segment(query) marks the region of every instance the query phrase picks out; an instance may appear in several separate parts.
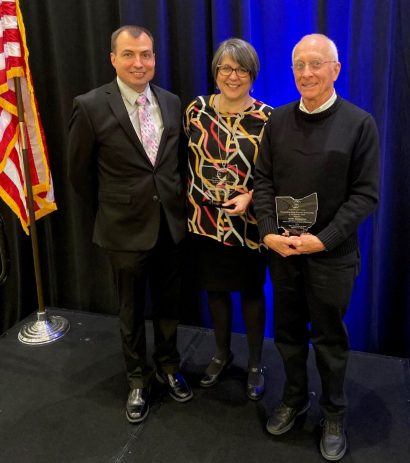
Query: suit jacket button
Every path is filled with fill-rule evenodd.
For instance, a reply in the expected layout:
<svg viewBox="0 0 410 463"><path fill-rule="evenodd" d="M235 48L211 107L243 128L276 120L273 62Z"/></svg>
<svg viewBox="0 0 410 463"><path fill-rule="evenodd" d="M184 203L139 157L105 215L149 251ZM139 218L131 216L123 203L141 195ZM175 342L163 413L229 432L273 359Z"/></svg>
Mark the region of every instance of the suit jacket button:
<svg viewBox="0 0 410 463"><path fill-rule="evenodd" d="M159 197L157 195L153 195L153 199L152 197L153 201L155 201L155 202L159 200Z"/></svg>

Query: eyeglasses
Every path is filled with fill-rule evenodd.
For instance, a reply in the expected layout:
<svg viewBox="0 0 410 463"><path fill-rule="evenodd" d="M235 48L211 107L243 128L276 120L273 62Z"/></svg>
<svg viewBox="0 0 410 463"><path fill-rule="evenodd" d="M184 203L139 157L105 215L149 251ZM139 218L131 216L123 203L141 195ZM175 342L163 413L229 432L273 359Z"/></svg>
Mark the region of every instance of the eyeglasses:
<svg viewBox="0 0 410 463"><path fill-rule="evenodd" d="M313 60L307 63L306 63L302 61L296 61L291 67L294 71L301 72L305 70L305 69L307 65L312 72L318 71L322 68L324 64L329 63L334 63L338 61L327 61Z"/></svg>
<svg viewBox="0 0 410 463"><path fill-rule="evenodd" d="M237 77L242 78L246 77L249 75L250 71L242 67L234 68L233 68L229 65L217 65L218 70L222 76L230 76L234 70L236 73Z"/></svg>

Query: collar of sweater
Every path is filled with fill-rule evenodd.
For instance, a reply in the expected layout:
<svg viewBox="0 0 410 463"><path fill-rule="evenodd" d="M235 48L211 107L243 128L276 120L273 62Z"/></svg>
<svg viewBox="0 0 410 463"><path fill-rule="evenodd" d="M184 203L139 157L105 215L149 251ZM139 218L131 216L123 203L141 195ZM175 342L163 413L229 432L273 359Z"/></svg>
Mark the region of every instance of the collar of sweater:
<svg viewBox="0 0 410 463"><path fill-rule="evenodd" d="M308 122L312 122L321 120L325 119L335 113L338 109L343 101L341 97L338 95L334 103L334 104L327 109L321 112L312 114L304 112L299 109L299 102L297 103L295 108L297 117L301 118Z"/></svg>

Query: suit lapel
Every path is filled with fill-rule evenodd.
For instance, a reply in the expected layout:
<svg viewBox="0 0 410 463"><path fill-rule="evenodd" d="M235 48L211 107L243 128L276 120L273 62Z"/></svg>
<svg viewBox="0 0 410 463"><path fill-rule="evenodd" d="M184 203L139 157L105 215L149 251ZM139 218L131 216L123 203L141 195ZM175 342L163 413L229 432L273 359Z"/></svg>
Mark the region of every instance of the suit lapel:
<svg viewBox="0 0 410 463"><path fill-rule="evenodd" d="M107 93L107 97L108 103L112 110L114 115L125 132L139 152L143 154L150 164L151 164L139 139L133 127L131 121L115 79L112 83L108 85Z"/></svg>
<svg viewBox="0 0 410 463"><path fill-rule="evenodd" d="M158 102L160 108L163 125L163 130L160 141L159 145L155 164L157 165L164 151L168 135L169 127L169 112L168 108L167 99L164 94L161 90L161 88L151 84L151 90L154 94Z"/></svg>

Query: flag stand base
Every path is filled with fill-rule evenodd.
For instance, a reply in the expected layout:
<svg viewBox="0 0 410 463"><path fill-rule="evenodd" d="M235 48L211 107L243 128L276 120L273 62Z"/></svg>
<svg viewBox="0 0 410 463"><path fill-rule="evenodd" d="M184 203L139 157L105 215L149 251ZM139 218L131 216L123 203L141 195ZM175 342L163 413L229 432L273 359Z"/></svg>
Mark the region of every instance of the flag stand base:
<svg viewBox="0 0 410 463"><path fill-rule="evenodd" d="M70 327L69 322L64 317L58 316L48 316L46 311L37 313L37 321L33 321L25 324L18 334L19 341L25 344L32 345L44 345L56 341L67 333Z"/></svg>

